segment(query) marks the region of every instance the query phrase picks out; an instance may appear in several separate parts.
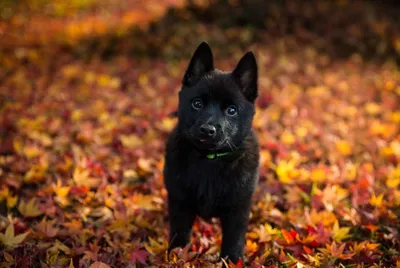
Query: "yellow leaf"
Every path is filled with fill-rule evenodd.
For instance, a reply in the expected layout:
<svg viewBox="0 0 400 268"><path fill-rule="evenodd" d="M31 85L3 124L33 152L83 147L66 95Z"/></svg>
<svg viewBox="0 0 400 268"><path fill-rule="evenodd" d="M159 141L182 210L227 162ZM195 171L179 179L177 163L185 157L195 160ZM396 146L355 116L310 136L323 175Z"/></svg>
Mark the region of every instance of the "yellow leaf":
<svg viewBox="0 0 400 268"><path fill-rule="evenodd" d="M74 268L73 261L72 257L70 260L70 264L69 264L68 268Z"/></svg>
<svg viewBox="0 0 400 268"><path fill-rule="evenodd" d="M254 253L258 251L258 246L256 242L249 240L247 240L246 243L246 251L252 253Z"/></svg>
<svg viewBox="0 0 400 268"><path fill-rule="evenodd" d="M18 197L17 195L13 196L7 196L7 208L11 209L11 208L15 207Z"/></svg>
<svg viewBox="0 0 400 268"><path fill-rule="evenodd" d="M100 182L100 179L96 178L89 177L89 171L83 168L79 167L76 167L73 174L73 179L76 185L79 186L85 186L90 188L91 187L98 186Z"/></svg>
<svg viewBox="0 0 400 268"><path fill-rule="evenodd" d="M281 141L285 144L290 145L294 143L295 142L295 138L293 134L286 130L282 133L281 137Z"/></svg>
<svg viewBox="0 0 400 268"><path fill-rule="evenodd" d="M392 169L392 170L388 176L388 178L386 182L386 185L390 188L397 188L400 184L400 164L398 164L396 168Z"/></svg>
<svg viewBox="0 0 400 268"><path fill-rule="evenodd" d="M400 142L398 141L393 141L390 143L390 147L394 155L399 156L400 158Z"/></svg>
<svg viewBox="0 0 400 268"><path fill-rule="evenodd" d="M376 115L380 113L381 111L381 106L376 103L370 102L365 105L365 109L367 113L367 114L372 115Z"/></svg>
<svg viewBox="0 0 400 268"><path fill-rule="evenodd" d="M143 158L139 158L137 162L137 164L139 168L139 173L140 175L144 175L150 173L151 173L152 169L152 161L151 159Z"/></svg>
<svg viewBox="0 0 400 268"><path fill-rule="evenodd" d="M23 200L22 199L18 207L19 212L25 217L36 217L42 215L43 213L38 207L36 204L36 200L37 199L33 198L28 202L26 202Z"/></svg>
<svg viewBox="0 0 400 268"><path fill-rule="evenodd" d="M343 140L336 142L336 147L340 154L344 155L345 156L349 155L353 152L352 151L350 144L347 141Z"/></svg>
<svg viewBox="0 0 400 268"><path fill-rule="evenodd" d="M270 152L267 150L261 150L260 153L260 165L265 167L269 167L271 163L271 159L272 159Z"/></svg>
<svg viewBox="0 0 400 268"><path fill-rule="evenodd" d="M33 158L39 156L41 154L41 150L35 146L25 146L23 150L26 157L29 158Z"/></svg>
<svg viewBox="0 0 400 268"><path fill-rule="evenodd" d="M83 112L80 110L77 109L73 111L71 115L71 117L72 121L76 122L80 120L83 115Z"/></svg>
<svg viewBox="0 0 400 268"><path fill-rule="evenodd" d="M351 163L350 163L346 166L345 170L344 175L345 173L345 178L347 178L349 180L354 180L356 178L357 174L357 172L358 166Z"/></svg>
<svg viewBox="0 0 400 268"><path fill-rule="evenodd" d="M21 234L15 236L13 223L10 223L6 229L5 233L4 234L0 233L0 242L7 247L14 248L18 246L26 237L29 233L30 232L28 232Z"/></svg>
<svg viewBox="0 0 400 268"><path fill-rule="evenodd" d="M28 183L40 182L44 180L45 178L45 174L47 170L47 166L46 165L42 165L38 164L40 165L33 165L30 170L26 173L24 177L24 181Z"/></svg>
<svg viewBox="0 0 400 268"><path fill-rule="evenodd" d="M16 152L20 154L23 153L24 150L23 141L20 139L17 138L13 140L13 147Z"/></svg>
<svg viewBox="0 0 400 268"><path fill-rule="evenodd" d="M174 118L167 117L162 120L160 125L160 129L164 131L169 132L175 127L177 120L178 119Z"/></svg>
<svg viewBox="0 0 400 268"><path fill-rule="evenodd" d="M306 136L308 132L307 128L303 127L299 127L296 131L296 135L299 137L304 137Z"/></svg>
<svg viewBox="0 0 400 268"><path fill-rule="evenodd" d="M345 239L349 237L349 233L350 229L349 227L341 227L340 229L339 224L337 220L335 222L332 230L333 238L336 242L340 242Z"/></svg>
<svg viewBox="0 0 400 268"><path fill-rule="evenodd" d="M130 149L137 148L143 145L143 144L142 140L135 135L131 134L133 135L122 135L120 136L120 140L123 146Z"/></svg>
<svg viewBox="0 0 400 268"><path fill-rule="evenodd" d="M299 175L299 171L297 170L296 169L297 161L294 159L292 159L288 161L283 160L279 161L279 162L276 168L276 172L280 181L283 183L287 184L291 182Z"/></svg>
<svg viewBox="0 0 400 268"><path fill-rule="evenodd" d="M316 168L312 170L311 175L311 177L310 175L312 181L317 182L323 182L325 180L326 176L325 170L321 168Z"/></svg>
<svg viewBox="0 0 400 268"><path fill-rule="evenodd" d="M69 194L70 186L67 186L63 187L59 178L56 185L53 185L53 189L56 195L55 197L55 201L63 207L69 205L68 192Z"/></svg>
<svg viewBox="0 0 400 268"><path fill-rule="evenodd" d="M393 151L391 147L384 147L380 149L380 154L381 156L386 157L393 155Z"/></svg>
<svg viewBox="0 0 400 268"><path fill-rule="evenodd" d="M136 171L132 169L128 169L123 172L123 175L124 179L135 180L137 180L139 177Z"/></svg>
<svg viewBox="0 0 400 268"><path fill-rule="evenodd" d="M4 188L0 190L0 201L2 201L8 197L9 195L9 188Z"/></svg>
<svg viewBox="0 0 400 268"><path fill-rule="evenodd" d="M373 206L374 206L378 207L382 205L383 201L384 194L383 193L377 196L374 193L373 196L370 198L369 203Z"/></svg>
<svg viewBox="0 0 400 268"><path fill-rule="evenodd" d="M395 111L397 112L393 112L391 115L391 120L395 123L400 123L400 111Z"/></svg>
<svg viewBox="0 0 400 268"><path fill-rule="evenodd" d="M386 82L385 80L384 88L389 91L392 91L395 87L395 81L391 80L387 80Z"/></svg>
<svg viewBox="0 0 400 268"><path fill-rule="evenodd" d="M162 253L166 251L168 247L168 244L166 240L163 240L160 242L150 237L149 238L149 243L146 242L144 246L148 252L149 252L152 254L157 255Z"/></svg>
<svg viewBox="0 0 400 268"><path fill-rule="evenodd" d="M105 202L104 202L106 206L110 208L114 208L115 206L115 200L114 202L113 198L111 198L107 197L106 199L105 197Z"/></svg>

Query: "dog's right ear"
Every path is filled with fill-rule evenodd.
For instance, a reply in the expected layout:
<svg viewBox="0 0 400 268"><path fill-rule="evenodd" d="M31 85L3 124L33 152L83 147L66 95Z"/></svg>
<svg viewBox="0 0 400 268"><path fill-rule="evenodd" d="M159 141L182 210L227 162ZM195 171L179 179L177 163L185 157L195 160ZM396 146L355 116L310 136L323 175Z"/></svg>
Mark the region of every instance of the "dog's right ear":
<svg viewBox="0 0 400 268"><path fill-rule="evenodd" d="M204 40L198 47L194 53L191 59L182 81L182 84L189 86L193 85L205 74L213 70L214 70L213 57L212 51L209 45Z"/></svg>

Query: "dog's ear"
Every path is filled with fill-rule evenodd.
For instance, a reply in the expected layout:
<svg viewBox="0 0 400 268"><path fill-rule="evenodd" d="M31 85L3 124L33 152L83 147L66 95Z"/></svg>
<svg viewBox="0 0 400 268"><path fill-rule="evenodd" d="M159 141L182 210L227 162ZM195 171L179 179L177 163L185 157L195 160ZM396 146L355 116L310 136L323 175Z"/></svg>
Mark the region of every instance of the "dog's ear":
<svg viewBox="0 0 400 268"><path fill-rule="evenodd" d="M210 71L214 70L213 55L210 47L207 43L203 41L198 47L194 53L191 59L182 81L183 85L187 85L190 86L194 84L205 74Z"/></svg>
<svg viewBox="0 0 400 268"><path fill-rule="evenodd" d="M241 59L233 71L232 75L236 82L241 86L243 94L249 101L254 102L258 95L258 70L256 60L254 54L251 52L247 52Z"/></svg>

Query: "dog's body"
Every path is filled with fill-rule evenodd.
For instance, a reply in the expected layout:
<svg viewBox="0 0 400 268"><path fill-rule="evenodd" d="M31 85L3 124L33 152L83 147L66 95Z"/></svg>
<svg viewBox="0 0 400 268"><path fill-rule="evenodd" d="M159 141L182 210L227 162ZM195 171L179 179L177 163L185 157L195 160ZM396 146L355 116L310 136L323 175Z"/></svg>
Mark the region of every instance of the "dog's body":
<svg viewBox="0 0 400 268"><path fill-rule="evenodd" d="M221 219L223 238L221 257L228 257L234 262L243 257L244 246L252 195L255 189L258 179L259 149L257 139L251 128L252 119L255 112L254 102L257 96L257 67L253 53L248 53L240 60L233 73L226 73L214 69L211 49L204 41L197 49L192 58L183 80L183 87L179 94L178 125L172 132L167 140L164 174L168 197L170 225L170 249L177 247L183 247L190 242L191 229L196 215L206 219L217 217Z"/></svg>

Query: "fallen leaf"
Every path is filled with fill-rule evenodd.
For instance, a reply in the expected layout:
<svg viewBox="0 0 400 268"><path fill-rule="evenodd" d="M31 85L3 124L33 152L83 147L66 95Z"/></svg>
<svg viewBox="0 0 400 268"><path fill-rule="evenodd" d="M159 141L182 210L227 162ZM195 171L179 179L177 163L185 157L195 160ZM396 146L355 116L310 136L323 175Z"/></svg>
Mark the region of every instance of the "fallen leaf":
<svg viewBox="0 0 400 268"><path fill-rule="evenodd" d="M11 222L6 229L4 234L0 233L0 242L7 247L11 248L11 249L15 248L21 243L24 241L29 232L26 232L22 234L16 235L15 234L14 230L14 226Z"/></svg>
<svg viewBox="0 0 400 268"><path fill-rule="evenodd" d="M33 198L26 202L23 200L21 200L19 206L18 204L18 209L21 214L25 217L37 217L43 214L43 213L39 208L36 203L36 198Z"/></svg>

